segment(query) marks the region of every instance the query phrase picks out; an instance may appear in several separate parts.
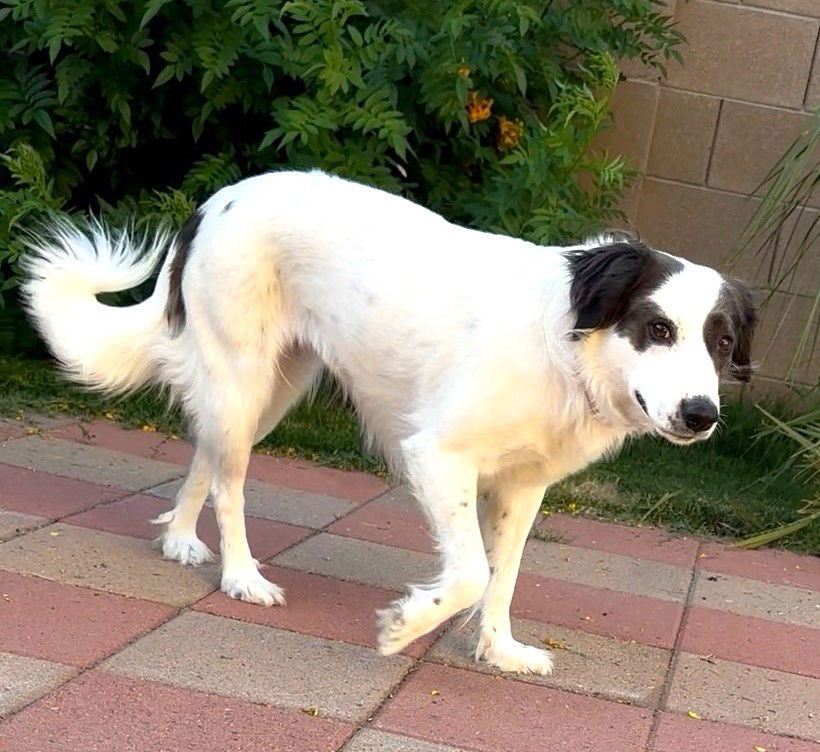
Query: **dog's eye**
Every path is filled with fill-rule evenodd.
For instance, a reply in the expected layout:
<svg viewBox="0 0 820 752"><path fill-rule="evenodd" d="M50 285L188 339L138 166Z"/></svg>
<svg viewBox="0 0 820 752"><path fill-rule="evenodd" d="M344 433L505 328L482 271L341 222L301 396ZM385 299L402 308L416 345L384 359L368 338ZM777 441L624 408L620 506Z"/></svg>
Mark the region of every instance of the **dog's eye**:
<svg viewBox="0 0 820 752"><path fill-rule="evenodd" d="M653 338L658 341L663 341L671 339L671 330L669 325L663 322L653 322L650 326L650 332Z"/></svg>
<svg viewBox="0 0 820 752"><path fill-rule="evenodd" d="M734 342L730 336L727 335L720 338L718 342L719 349L723 352L729 352Z"/></svg>

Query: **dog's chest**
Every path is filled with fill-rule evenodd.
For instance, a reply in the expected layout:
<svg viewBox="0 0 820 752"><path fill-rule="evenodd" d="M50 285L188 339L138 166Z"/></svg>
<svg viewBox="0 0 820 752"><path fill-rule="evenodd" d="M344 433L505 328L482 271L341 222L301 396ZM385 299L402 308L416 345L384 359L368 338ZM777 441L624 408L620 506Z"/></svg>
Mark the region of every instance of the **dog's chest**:
<svg viewBox="0 0 820 752"><path fill-rule="evenodd" d="M571 427L549 426L535 431L532 426L519 426L516 432L513 428L496 436L503 439L493 446L491 442L481 442L480 473L485 477L513 473L527 478L531 482L553 483L584 468L619 446L624 437L623 432L603 424L594 423Z"/></svg>

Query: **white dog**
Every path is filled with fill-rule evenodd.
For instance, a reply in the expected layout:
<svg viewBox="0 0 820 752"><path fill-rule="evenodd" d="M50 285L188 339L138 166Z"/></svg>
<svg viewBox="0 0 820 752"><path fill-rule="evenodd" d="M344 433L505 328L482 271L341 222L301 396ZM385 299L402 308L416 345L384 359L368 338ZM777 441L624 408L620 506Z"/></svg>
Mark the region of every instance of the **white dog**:
<svg viewBox="0 0 820 752"><path fill-rule="evenodd" d="M525 541L547 486L617 449L628 435L654 433L680 445L710 437L719 415L718 374L726 366L738 380L750 378L750 340L756 318L749 290L709 269L613 235L570 248L548 247L456 226L403 198L315 171L268 173L220 190L197 211L173 241L150 299L128 308L107 307L96 300L96 293L127 289L147 280L168 243L160 235L146 249L97 225L89 237L65 223L32 242L24 291L33 320L70 377L106 392L122 393L152 382L167 386L189 416L197 451L173 509L160 518L168 525L161 539L164 557L195 565L212 556L195 532L196 519L210 490L221 530L222 590L230 596L266 606L283 602L283 591L260 574L245 537L243 486L250 450L329 369L353 401L369 441L383 452L395 474L407 479L427 517L441 552L442 569L437 581L414 588L380 615L380 649L393 654L461 610L475 608L482 612L476 657L509 671L549 673L550 653L518 642L511 635L509 609Z"/></svg>

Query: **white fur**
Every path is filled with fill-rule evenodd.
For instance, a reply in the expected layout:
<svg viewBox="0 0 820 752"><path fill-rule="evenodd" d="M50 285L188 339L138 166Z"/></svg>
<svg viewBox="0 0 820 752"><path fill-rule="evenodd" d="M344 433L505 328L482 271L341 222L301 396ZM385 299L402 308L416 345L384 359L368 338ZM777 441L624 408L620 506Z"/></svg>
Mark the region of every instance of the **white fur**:
<svg viewBox="0 0 820 752"><path fill-rule="evenodd" d="M164 298L167 292L167 278L163 275L154 296L138 305L122 308L102 307L94 297L97 293L121 291L137 286L149 277L169 239L167 233L159 233L149 244L135 240L126 232L113 236L101 223L93 223L88 237L67 222L61 221L51 226L51 241L43 248L32 238L30 242L35 252L24 261L29 280L24 289L31 314L45 340L53 347L62 366L73 379L102 391L115 393L134 389L146 383L156 372L156 366L148 354L161 335Z"/></svg>
<svg viewBox="0 0 820 752"><path fill-rule="evenodd" d="M482 609L478 656L506 670L546 673L552 669L548 652L516 643L510 631L509 608L525 539L547 486L617 448L627 435L665 429L668 414L689 394L709 394L717 403L717 379L702 337L704 317L717 298L719 276L689 263L655 295L683 334L679 345L638 353L612 329L573 339L566 250L458 227L404 199L321 173L280 172L252 178L220 191L206 202L181 284L188 321L174 337L164 317L173 247L162 267L154 294L138 306L113 309L96 302L94 293L133 286L146 278L166 240L158 237L146 252L98 227L90 240L71 227L60 224L51 240L36 242L25 289L33 317L59 360L77 380L109 391L127 391L152 380L169 388L190 416L198 450L173 510L159 519L168 526L160 541L165 556L196 565L211 555L195 535L196 518L210 489L221 528L222 588L228 595L264 605L284 602L281 590L260 575L247 544L243 513L243 484L250 449L312 385L324 365L352 398L370 443L382 450L396 474L406 476L429 520L442 553L442 573L435 582L415 589L380 615L382 652L395 653L463 608ZM648 415L634 401L636 388L646 397ZM477 494L488 494L483 515L477 508Z"/></svg>

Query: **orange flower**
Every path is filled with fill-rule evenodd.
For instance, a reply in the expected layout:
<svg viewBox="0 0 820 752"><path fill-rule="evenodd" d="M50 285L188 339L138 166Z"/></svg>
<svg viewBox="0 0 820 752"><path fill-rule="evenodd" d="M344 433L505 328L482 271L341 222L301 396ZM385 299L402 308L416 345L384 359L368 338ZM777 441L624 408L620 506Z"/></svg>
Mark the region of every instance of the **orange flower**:
<svg viewBox="0 0 820 752"><path fill-rule="evenodd" d="M491 116L491 111L493 103L493 99L480 96L477 91L470 91L468 96L467 113L469 122L473 123L486 120Z"/></svg>
<svg viewBox="0 0 820 752"><path fill-rule="evenodd" d="M522 122L518 120L513 121L502 115L498 117L498 123L497 146L500 151L509 150L517 146L523 134L524 127Z"/></svg>
<svg viewBox="0 0 820 752"><path fill-rule="evenodd" d="M467 77L471 74L470 68L465 65L461 65L457 70L457 74L462 77Z"/></svg>

